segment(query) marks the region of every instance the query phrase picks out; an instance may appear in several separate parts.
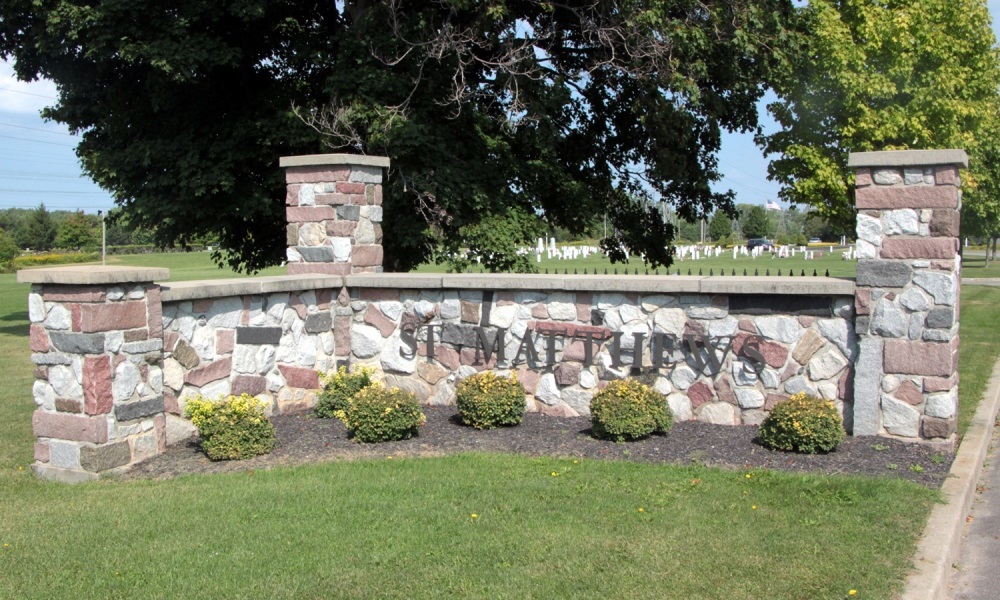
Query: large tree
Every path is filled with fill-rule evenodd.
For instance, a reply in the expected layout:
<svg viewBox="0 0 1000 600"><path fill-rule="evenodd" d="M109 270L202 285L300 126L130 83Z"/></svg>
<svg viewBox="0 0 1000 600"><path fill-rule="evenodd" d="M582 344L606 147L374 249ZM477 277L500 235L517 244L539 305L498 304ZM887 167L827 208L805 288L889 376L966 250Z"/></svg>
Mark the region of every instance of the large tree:
<svg viewBox="0 0 1000 600"><path fill-rule="evenodd" d="M614 258L639 253L654 263L669 263L672 226L663 223L653 200L672 203L683 218L698 219L718 208L732 211L732 193L711 192L710 184L720 178L715 159L722 129L746 131L757 127L756 103L782 57L789 0L642 0L549 2L500 0L472 3L460 0L307 2L236 0L129 3L106 0L9 0L0 7L0 55L13 58L20 78L48 77L57 83L60 100L44 113L83 135L78 151L87 173L112 193L132 224L154 230L158 244L184 243L199 235L216 234L231 265L251 271L280 261L283 255L283 184L277 156L331 150L388 155L392 160L385 194L387 267L404 270L427 258L436 247L456 251L483 218L517 214L539 214L551 225L581 232L597 215L607 213L614 233L603 242ZM533 227L510 228L514 237L530 235Z"/></svg>
<svg viewBox="0 0 1000 600"><path fill-rule="evenodd" d="M1000 166L976 156L989 122L996 117L1000 70L987 8L984 0L812 0L798 10L798 28L805 33L793 60L795 67L776 87L780 99L768 107L783 130L757 139L767 153L779 155L769 166L770 178L783 184L780 195L786 202L811 205L829 221L834 231L854 231L853 175L846 169L849 152L895 149L966 148L972 156L972 180L994 178Z"/></svg>

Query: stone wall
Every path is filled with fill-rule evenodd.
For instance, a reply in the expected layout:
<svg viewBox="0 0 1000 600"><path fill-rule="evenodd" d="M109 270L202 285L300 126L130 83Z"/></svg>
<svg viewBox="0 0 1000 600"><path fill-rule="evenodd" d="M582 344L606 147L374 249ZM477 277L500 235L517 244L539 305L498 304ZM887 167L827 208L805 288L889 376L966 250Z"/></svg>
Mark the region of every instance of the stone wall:
<svg viewBox="0 0 1000 600"><path fill-rule="evenodd" d="M860 340L854 432L861 435L886 434L910 438L951 438L956 431L958 403L959 298L961 278L959 223L961 203L959 169L969 166L963 150L852 153L850 163L856 174L857 236L857 332Z"/></svg>

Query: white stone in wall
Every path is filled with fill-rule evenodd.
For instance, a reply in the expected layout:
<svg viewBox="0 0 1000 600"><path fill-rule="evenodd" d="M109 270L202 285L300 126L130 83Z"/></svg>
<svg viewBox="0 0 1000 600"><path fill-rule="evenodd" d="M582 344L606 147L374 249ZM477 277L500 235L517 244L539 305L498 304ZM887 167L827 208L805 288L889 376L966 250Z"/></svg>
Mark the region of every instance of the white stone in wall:
<svg viewBox="0 0 1000 600"><path fill-rule="evenodd" d="M675 422L692 420L693 416L690 400L686 395L679 393L672 393L667 396L667 403L673 416Z"/></svg>
<svg viewBox="0 0 1000 600"><path fill-rule="evenodd" d="M673 392L673 387L668 377L664 376L660 376L656 378L653 386L654 390L666 396Z"/></svg>
<svg viewBox="0 0 1000 600"><path fill-rule="evenodd" d="M244 374L254 374L258 372L255 358L257 346L241 344L236 346L233 353L232 366L234 372Z"/></svg>
<svg viewBox="0 0 1000 600"><path fill-rule="evenodd" d="M299 189L298 198L299 206L315 206L315 200L316 186L309 184L302 184Z"/></svg>
<svg viewBox="0 0 1000 600"><path fill-rule="evenodd" d="M502 306L493 306L490 312L489 325L497 327L510 328L514 321L517 315L517 305L511 304Z"/></svg>
<svg viewBox="0 0 1000 600"><path fill-rule="evenodd" d="M153 393L158 394L162 393L163 389L163 372L160 367L150 366L148 372L148 378L149 386Z"/></svg>
<svg viewBox="0 0 1000 600"><path fill-rule="evenodd" d="M886 392L890 393L894 391L898 388L901 383L899 377L890 374L882 376L881 385L881 389Z"/></svg>
<svg viewBox="0 0 1000 600"><path fill-rule="evenodd" d="M674 387L680 390L686 390L697 380L697 375L692 369L685 365L681 365L674 369L669 378Z"/></svg>
<svg viewBox="0 0 1000 600"><path fill-rule="evenodd" d="M28 306L29 320L33 323L43 322L46 317L46 311L45 304L40 294L34 293L30 293L28 299Z"/></svg>
<svg viewBox="0 0 1000 600"><path fill-rule="evenodd" d="M258 349L255 355L254 360L256 364L256 373L265 374L274 368L275 364L276 351L274 347L270 345L261 345Z"/></svg>
<svg viewBox="0 0 1000 600"><path fill-rule="evenodd" d="M701 405L698 410L698 420L704 422L712 424L728 425L732 425L736 424L736 415L734 406L725 402L710 402Z"/></svg>
<svg viewBox="0 0 1000 600"><path fill-rule="evenodd" d="M619 306L625 302L625 298L624 295L615 293L603 293L594 295L594 300L596 305L599 310L605 310Z"/></svg>
<svg viewBox="0 0 1000 600"><path fill-rule="evenodd" d="M316 222L304 223L299 226L299 245L304 246L321 246L327 237L324 224Z"/></svg>
<svg viewBox="0 0 1000 600"><path fill-rule="evenodd" d="M930 394L927 398L924 410L924 414L931 417L935 417L945 419L951 418L955 413L957 402L957 396L956 391L952 390L948 392Z"/></svg>
<svg viewBox="0 0 1000 600"><path fill-rule="evenodd" d="M757 373L748 361L741 359L733 360L732 367L732 372L733 382L737 385L748 386L756 384L759 378Z"/></svg>
<svg viewBox="0 0 1000 600"><path fill-rule="evenodd" d="M878 247L864 240L858 239L856 242L856 254L858 259L874 259L878 257Z"/></svg>
<svg viewBox="0 0 1000 600"><path fill-rule="evenodd" d="M83 369L84 357L80 355L70 355L71 362L70 366L74 374L76 381L82 384L83 380ZM143 358L139 357L134 357L139 359L141 364Z"/></svg>
<svg viewBox="0 0 1000 600"><path fill-rule="evenodd" d="M164 360L163 373L163 381L166 386L176 391L182 389L184 378L184 369L174 358L168 358Z"/></svg>
<svg viewBox="0 0 1000 600"><path fill-rule="evenodd" d="M919 427L920 413L907 403L898 401L887 395L881 395L882 425L890 434L906 437L917 437L919 433Z"/></svg>
<svg viewBox="0 0 1000 600"><path fill-rule="evenodd" d="M685 325L687 318L683 309L675 308L664 308L656 311L653 316L654 326L654 330L658 332L672 334L679 337L683 334Z"/></svg>
<svg viewBox="0 0 1000 600"><path fill-rule="evenodd" d="M913 277L913 282L918 285L926 291L933 297L936 304L951 306L955 305L955 284L953 275L922 271L917 271Z"/></svg>
<svg viewBox="0 0 1000 600"><path fill-rule="evenodd" d="M816 323L822 336L837 346L841 353L850 359L853 357L856 350L857 341L853 329L849 328L847 321L842 319L818 319Z"/></svg>
<svg viewBox="0 0 1000 600"><path fill-rule="evenodd" d="M417 355L415 352L411 354L410 347L403 343L398 333L387 340L380 354L380 360L382 368L387 371L392 371L406 373L414 373L416 369L417 359Z"/></svg>
<svg viewBox="0 0 1000 600"><path fill-rule="evenodd" d="M145 290L143 286L138 284L132 286L128 291L127 298L131 300L137 300L145 298Z"/></svg>
<svg viewBox="0 0 1000 600"><path fill-rule="evenodd" d="M623 322L620 316L618 308L612 308L604 311L603 314L603 324L613 331L620 330L623 325Z"/></svg>
<svg viewBox="0 0 1000 600"><path fill-rule="evenodd" d="M291 333L293 324L298 320L298 316L295 310L289 307L286 307L281 316L280 325L284 335Z"/></svg>
<svg viewBox="0 0 1000 600"><path fill-rule="evenodd" d="M107 289L106 295L107 301L120 301L124 299L125 295L125 291L123 287L119 286L112 286Z"/></svg>
<svg viewBox="0 0 1000 600"><path fill-rule="evenodd" d="M674 306L678 303L676 297L665 295L652 295L640 297L640 303L643 310L649 313L652 313L661 308L669 306Z"/></svg>
<svg viewBox="0 0 1000 600"><path fill-rule="evenodd" d="M769 368L764 368L759 375L761 381L764 385L766 389L777 389L780 385L780 375L776 370Z"/></svg>
<svg viewBox="0 0 1000 600"><path fill-rule="evenodd" d="M551 406L556 405L561 399L561 395L553 373L545 373L540 378L534 396L546 404Z"/></svg>
<svg viewBox="0 0 1000 600"><path fill-rule="evenodd" d="M322 348L323 353L327 355L332 355L335 350L335 342L334 333L327 331L319 335L320 344Z"/></svg>
<svg viewBox="0 0 1000 600"><path fill-rule="evenodd" d="M142 428L141 423L120 424L111 420L108 427L109 433L109 439L113 440L126 438L133 435L136 435L142 432Z"/></svg>
<svg viewBox="0 0 1000 600"><path fill-rule="evenodd" d="M376 236L373 223L367 218L360 218L354 232L354 238L358 244L375 244Z"/></svg>
<svg viewBox="0 0 1000 600"><path fill-rule="evenodd" d="M215 357L214 347L216 334L214 329L207 327L197 327L194 332L190 345L194 348L201 359L209 361L213 360Z"/></svg>
<svg viewBox="0 0 1000 600"><path fill-rule="evenodd" d="M817 381L829 379L835 376L839 373L847 366L848 362L837 350L830 348L819 353L810 360L808 367L810 379Z"/></svg>
<svg viewBox="0 0 1000 600"><path fill-rule="evenodd" d="M316 347L317 341L313 336L304 335L299 338L297 349L299 357L297 363L298 366L312 367L316 363L317 349Z"/></svg>
<svg viewBox="0 0 1000 600"><path fill-rule="evenodd" d="M233 329L240 325L243 308L243 303L241 298L237 297L228 297L214 300L210 309L205 315L207 319L206 326L217 328L228 328Z"/></svg>
<svg viewBox="0 0 1000 600"><path fill-rule="evenodd" d="M750 409L764 407L765 399L762 393L755 389L751 388L735 388L734 391L740 407L746 409Z"/></svg>
<svg viewBox="0 0 1000 600"><path fill-rule="evenodd" d="M189 315L181 315L175 319L174 323L181 338L188 342L191 342L197 322L193 316Z"/></svg>
<svg viewBox="0 0 1000 600"><path fill-rule="evenodd" d="M440 315L442 319L447 320L460 318L461 314L461 308L460 301L456 298L449 298L444 300L443 300L440 306Z"/></svg>
<svg viewBox="0 0 1000 600"><path fill-rule="evenodd" d="M598 355L598 371L600 378L608 380L616 380L623 379L626 374L624 369L620 368L615 368L611 366L611 356L607 353L602 353ZM623 364L628 364L627 359L631 358L627 355L621 356Z"/></svg>
<svg viewBox="0 0 1000 600"><path fill-rule="evenodd" d="M396 301L383 301L375 303L377 307L384 316L393 321L398 321L402 315L403 311L403 303ZM432 309L433 311L433 305L431 305Z"/></svg>
<svg viewBox="0 0 1000 600"><path fill-rule="evenodd" d="M459 367L456 373L458 381L476 374L477 370L473 367L469 365L463 365Z"/></svg>
<svg viewBox="0 0 1000 600"><path fill-rule="evenodd" d="M790 394L795 394L805 392L807 395L814 396L818 395L816 389L811 386L809 382L805 377L800 375L789 379L785 384L785 391Z"/></svg>
<svg viewBox="0 0 1000 600"><path fill-rule="evenodd" d="M579 385L585 389L592 389L597 386L598 381L593 372L589 369L583 369L580 374L579 379Z"/></svg>
<svg viewBox="0 0 1000 600"><path fill-rule="evenodd" d="M780 341L787 344L794 343L802 336L804 330L797 318L785 316L769 316L765 317L758 317L755 322L760 334L767 338Z"/></svg>
<svg viewBox="0 0 1000 600"><path fill-rule="evenodd" d="M298 353L297 346L294 335L289 332L281 337L276 352L275 360L280 363L289 364L296 364L298 360Z"/></svg>
<svg viewBox="0 0 1000 600"><path fill-rule="evenodd" d="M259 327L266 326L271 324L271 320L267 314L262 312L258 312L249 317L248 326L255 327Z"/></svg>
<svg viewBox="0 0 1000 600"><path fill-rule="evenodd" d="M75 442L54 439L49 441L50 464L55 467L78 470L82 468L80 464L80 445Z"/></svg>
<svg viewBox="0 0 1000 600"><path fill-rule="evenodd" d="M709 336L714 338L717 337L723 337L735 335L738 325L738 319L731 317L725 317L727 318L710 321L707 324Z"/></svg>
<svg viewBox="0 0 1000 600"><path fill-rule="evenodd" d="M435 303L421 299L413 304L413 312L422 322L428 322L436 317L436 307ZM399 317L392 317L387 314L385 315L394 320ZM399 314L402 313L401 309Z"/></svg>
<svg viewBox="0 0 1000 600"><path fill-rule="evenodd" d="M930 309L929 299L915 287L910 287L899 295L899 301L901 305L912 311L922 311Z"/></svg>
<svg viewBox="0 0 1000 600"><path fill-rule="evenodd" d="M215 400L219 398L227 396L231 394L231 384L230 379L226 378L220 380L214 381L207 384L201 388L201 395L205 398Z"/></svg>
<svg viewBox="0 0 1000 600"><path fill-rule="evenodd" d="M32 389L33 401L39 406L47 410L55 410L55 404L56 394L51 384L41 380L36 380L33 385Z"/></svg>
<svg viewBox="0 0 1000 600"><path fill-rule="evenodd" d="M849 298L839 297L834 299L833 304L833 314L838 317L843 318L848 318L852 316L854 312L854 298Z"/></svg>
<svg viewBox="0 0 1000 600"><path fill-rule="evenodd" d="M318 312L318 303L315 290L305 290L298 293L299 300L306 306L307 314L314 314Z"/></svg>
<svg viewBox="0 0 1000 600"><path fill-rule="evenodd" d="M819 383L817 387L821 397L828 400L833 400L837 399L838 391L838 387L836 384L829 382Z"/></svg>
<svg viewBox="0 0 1000 600"><path fill-rule="evenodd" d="M645 321L645 315L638 306L626 304L619 307L619 315L623 323L630 323L636 321ZM575 306L574 309L574 314L573 318L575 319Z"/></svg>
<svg viewBox="0 0 1000 600"><path fill-rule="evenodd" d="M857 236L858 240L863 240L875 246L880 246L883 235L882 226L878 218L862 214L857 215L856 228Z"/></svg>
<svg viewBox="0 0 1000 600"><path fill-rule="evenodd" d="M283 376L278 369L273 369L266 374L267 389L271 392L277 392L285 386L285 381Z"/></svg>
<svg viewBox="0 0 1000 600"><path fill-rule="evenodd" d="M118 365L114 372L112 384L112 389L114 401L119 402L126 401L132 396L141 380L141 374L138 368L130 362L126 361Z"/></svg>
<svg viewBox="0 0 1000 600"><path fill-rule="evenodd" d="M587 391L569 388L561 391L561 400L567 405L574 410L581 416L586 416L590 415L590 404L593 394Z"/></svg>
<svg viewBox="0 0 1000 600"><path fill-rule="evenodd" d="M120 350L124 342L124 336L122 331L112 331L105 334L105 349L107 352L116 353Z"/></svg>
<svg viewBox="0 0 1000 600"><path fill-rule="evenodd" d="M45 303L48 310L47 316L44 320L44 326L50 330L66 330L71 328L71 316L70 311L66 309L63 305L56 303Z"/></svg>
<svg viewBox="0 0 1000 600"><path fill-rule="evenodd" d="M48 379L58 397L75 398L83 398L83 390L71 367L59 365L49 366Z"/></svg>
<svg viewBox="0 0 1000 600"><path fill-rule="evenodd" d="M895 185L903 183L903 177L897 169L878 169L873 171L873 179L877 185Z"/></svg>
<svg viewBox="0 0 1000 600"><path fill-rule="evenodd" d="M895 302L883 298L877 302L872 315L871 327L873 332L885 337L897 338L906 336L908 322L905 314Z"/></svg>
<svg viewBox="0 0 1000 600"><path fill-rule="evenodd" d="M886 235L913 235L919 233L919 222L917 214L913 209L900 209L898 210L887 210L882 212L882 223Z"/></svg>
<svg viewBox="0 0 1000 600"><path fill-rule="evenodd" d="M728 309L719 307L708 304L703 305L698 305L690 306L685 309L685 313L688 317L696 319L720 319L725 318L728 314Z"/></svg>
<svg viewBox="0 0 1000 600"><path fill-rule="evenodd" d="M649 328L644 321L634 321L619 327L622 333L621 344L621 349L632 351L635 347L635 341L634 334L639 333L644 335L644 343L648 343L649 339Z"/></svg>
<svg viewBox="0 0 1000 600"><path fill-rule="evenodd" d="M354 325L351 329L351 348L353 355L359 358L370 358L380 353L383 346L383 339L380 332L376 328L366 325Z"/></svg>

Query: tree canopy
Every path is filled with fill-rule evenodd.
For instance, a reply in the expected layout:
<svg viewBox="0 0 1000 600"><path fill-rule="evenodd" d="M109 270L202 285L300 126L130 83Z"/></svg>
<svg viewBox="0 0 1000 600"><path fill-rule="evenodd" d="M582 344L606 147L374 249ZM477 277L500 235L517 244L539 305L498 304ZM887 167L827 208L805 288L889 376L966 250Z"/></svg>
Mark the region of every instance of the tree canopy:
<svg viewBox="0 0 1000 600"><path fill-rule="evenodd" d="M989 15L984 0L812 0L797 11L797 30L804 32L790 62L795 66L775 87L780 99L768 108L783 130L757 139L767 154L778 154L769 167L770 178L782 183L781 198L790 203L812 205L831 222L834 231L852 231L854 222L853 178L846 166L849 152L895 149L963 148L970 152L972 177L968 178L967 201L977 202L977 180L997 179L998 162L987 162L984 151L1000 106L997 100L1000 72Z"/></svg>
<svg viewBox="0 0 1000 600"><path fill-rule="evenodd" d="M185 243L200 235L217 234L225 261L250 272L280 261L284 255L283 175L277 165L278 156L333 151L386 155L392 159L384 195L386 268L405 271L441 248L447 253L465 246L488 218L523 223L509 215L537 215L549 225L582 232L597 215L608 214L610 236L602 243L614 259L641 253L653 264L669 264L673 226L662 221L656 202L670 202L682 218L694 220L719 209L732 212L732 193L711 191L710 184L720 179L715 158L722 130L753 131L757 125L756 103L783 60L790 0L589 0L555 3L520 0L401 2L397 0L332 2L261 0L232 0L128 3L108 0L9 0L0 6L0 55L13 58L20 78L48 77L58 85L59 101L43 113L83 135L77 152L88 175L113 194L125 218L138 227L154 230L158 244ZM489 256L510 247L509 238L481 250ZM511 227L514 237L535 230L531 227Z"/></svg>

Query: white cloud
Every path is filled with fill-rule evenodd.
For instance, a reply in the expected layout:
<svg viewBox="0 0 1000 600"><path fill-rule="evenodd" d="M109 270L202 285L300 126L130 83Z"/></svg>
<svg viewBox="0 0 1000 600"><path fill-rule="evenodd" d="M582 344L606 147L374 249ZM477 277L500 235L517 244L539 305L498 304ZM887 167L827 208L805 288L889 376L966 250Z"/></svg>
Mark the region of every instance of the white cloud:
<svg viewBox="0 0 1000 600"><path fill-rule="evenodd" d="M37 116L40 110L47 106L54 104L57 93L54 82L46 80L40 80L32 82L19 81L14 74L13 66L9 62L3 61L0 65L0 112Z"/></svg>

